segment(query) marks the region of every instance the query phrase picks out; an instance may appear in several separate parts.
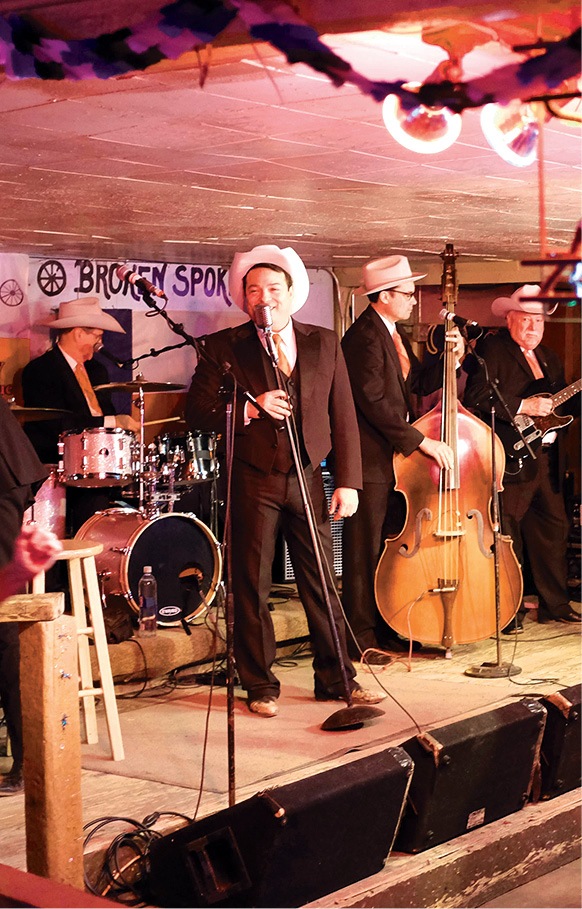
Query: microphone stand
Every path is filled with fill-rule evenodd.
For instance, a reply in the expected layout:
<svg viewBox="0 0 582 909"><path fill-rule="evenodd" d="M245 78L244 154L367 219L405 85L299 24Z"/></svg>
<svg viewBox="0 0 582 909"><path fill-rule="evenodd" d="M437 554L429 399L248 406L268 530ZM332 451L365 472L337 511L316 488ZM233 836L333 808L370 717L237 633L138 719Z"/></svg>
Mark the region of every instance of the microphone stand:
<svg viewBox="0 0 582 909"><path fill-rule="evenodd" d="M496 645L497 657L496 662L484 662L478 666L472 666L465 670L464 674L470 677L491 679L492 678L506 678L520 674L522 669L513 663L504 663L501 659L500 571L499 559L501 535L501 526L499 502L499 489L497 480L496 459L496 446L495 423L496 417L495 398L502 407L509 418L510 422L522 439L531 456L536 459L535 455L509 410L505 401L499 389L497 380L491 380L486 363L481 356L477 354L474 345L470 347L477 361L483 370L490 395L491 444L492 482L492 509L495 609L496 623Z"/></svg>
<svg viewBox="0 0 582 909"><path fill-rule="evenodd" d="M227 739L228 761L228 793L229 807L235 804L235 764L234 689L235 668L234 653L234 602L232 592L231 567L232 563L230 506L226 516L223 547L226 579L225 613L227 677ZM258 403L248 390L236 382L229 363L219 364L211 357L197 339L186 332L182 323L177 323L168 315L167 311L156 303L148 291L142 289L142 294L145 304L163 316L171 331L184 338L184 344L177 347L188 345L194 348L199 359L204 359L222 374L231 376L233 383L232 391L224 391L231 396L227 405L226 446L226 470L228 486L227 500L230 504L230 480L232 469L232 461L234 434L234 424L233 413L237 387L246 399L251 403L268 419L273 419ZM142 454L140 452L140 476Z"/></svg>
<svg viewBox="0 0 582 909"><path fill-rule="evenodd" d="M298 443L291 417L286 416L284 420L298 481L302 501L320 581L323 599L327 610L330 629L335 650L341 673L345 697L348 706L336 711L325 720L321 727L324 731L361 727L367 719L383 715L384 711L376 707L364 705L354 706L351 691L349 685L335 617L332 608L321 555L321 545L315 523L300 456ZM286 393L289 401L286 378L278 366L278 356L271 336L267 343L267 348L274 370L278 388ZM266 335L271 334L271 328L264 329Z"/></svg>

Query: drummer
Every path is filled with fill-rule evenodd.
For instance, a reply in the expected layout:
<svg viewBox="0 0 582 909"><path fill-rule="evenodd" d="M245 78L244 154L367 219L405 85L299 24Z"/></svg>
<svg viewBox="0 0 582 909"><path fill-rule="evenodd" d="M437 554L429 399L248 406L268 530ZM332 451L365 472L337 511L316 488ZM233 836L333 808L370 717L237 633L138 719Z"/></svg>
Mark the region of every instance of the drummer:
<svg viewBox="0 0 582 909"><path fill-rule="evenodd" d="M109 378L106 367L92 358L101 345L104 331L125 333L118 321L102 310L97 297L84 297L72 301L61 303L57 314L40 323L56 331L55 341L51 349L29 363L23 370L22 379L24 405L28 407L54 408L70 412L60 419L26 423L25 429L40 459L46 464L57 464L59 460L58 442L60 434L67 430L81 431L93 427L118 428L138 432L139 423L128 414L115 414L110 393L107 389L95 392L94 386L108 384ZM70 536L97 510L107 508L119 494L119 488L80 489L70 487L67 491L67 531Z"/></svg>

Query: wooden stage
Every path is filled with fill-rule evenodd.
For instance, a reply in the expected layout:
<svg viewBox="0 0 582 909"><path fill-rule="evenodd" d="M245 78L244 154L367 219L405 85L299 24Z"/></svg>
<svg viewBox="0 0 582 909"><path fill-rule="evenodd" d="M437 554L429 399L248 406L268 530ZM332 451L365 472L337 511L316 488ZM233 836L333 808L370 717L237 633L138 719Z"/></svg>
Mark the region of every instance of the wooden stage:
<svg viewBox="0 0 582 909"><path fill-rule="evenodd" d="M502 661L516 663L523 671L512 679L474 679L463 674L466 668L496 659L496 642L492 639L454 648L452 660L445 660L440 649L419 651L408 665L406 653L388 667L374 668L376 679L362 670L357 678L368 687L384 687L389 696L380 705L385 713L360 729L323 732L319 726L339 705L314 701L304 615L296 599L287 599L288 589L280 589L273 610L281 661L275 670L282 683L279 717L266 719L249 714L240 688L236 690L235 719L236 802L240 802L261 790L302 779L406 742L420 727L424 732L484 713L525 698L540 698L580 682L580 632L570 625L537 625L534 609L528 611L522 635L502 637ZM83 747L82 799L85 824L105 816L141 820L153 812L178 812L193 818L200 796L198 819L228 806L227 730L225 688L218 685L211 694L203 676L212 653L213 623L208 620L192 627L191 637L179 629L161 629L155 639L109 646L116 687L126 759L120 763L111 761L106 727L101 715L99 744ZM528 804L520 811L415 855L392 852L383 870L309 904L317 907L364 906L479 906L511 889L580 857L580 789L547 800ZM24 798L20 795L0 800L0 850L4 864L25 869ZM91 841L86 863L93 876L110 841L124 828L118 824L106 827ZM173 817L161 817L154 829L167 833L183 823ZM142 691L144 658L150 679ZM349 837L349 817L341 821Z"/></svg>

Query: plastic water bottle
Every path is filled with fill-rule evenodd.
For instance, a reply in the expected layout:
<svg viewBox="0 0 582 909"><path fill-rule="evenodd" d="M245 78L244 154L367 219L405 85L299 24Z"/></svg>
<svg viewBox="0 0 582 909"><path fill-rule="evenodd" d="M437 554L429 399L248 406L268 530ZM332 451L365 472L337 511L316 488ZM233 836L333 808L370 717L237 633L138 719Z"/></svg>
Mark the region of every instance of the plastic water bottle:
<svg viewBox="0 0 582 909"><path fill-rule="evenodd" d="M151 637L156 635L157 631L157 583L152 571L152 566L144 566L143 573L138 585L139 605L139 626L138 637Z"/></svg>

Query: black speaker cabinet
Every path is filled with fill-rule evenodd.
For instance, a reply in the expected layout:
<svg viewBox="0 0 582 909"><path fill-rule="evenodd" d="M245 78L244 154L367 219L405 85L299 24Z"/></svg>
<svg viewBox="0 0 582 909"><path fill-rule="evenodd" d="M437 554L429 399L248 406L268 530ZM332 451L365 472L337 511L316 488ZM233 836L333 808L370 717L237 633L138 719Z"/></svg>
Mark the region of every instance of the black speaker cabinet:
<svg viewBox="0 0 582 909"><path fill-rule="evenodd" d="M548 799L581 786L581 685L576 685L562 690L540 700L548 712L541 748L541 797Z"/></svg>
<svg viewBox="0 0 582 909"><path fill-rule="evenodd" d="M151 898L158 906L187 907L212 906L297 907L379 871L390 852L403 808L413 768L410 756L400 748L389 748L384 751L290 784L265 791L153 842L151 850Z"/></svg>
<svg viewBox="0 0 582 909"><path fill-rule="evenodd" d="M528 797L537 765L547 710L536 700L524 699L517 702L465 720L418 735L400 746L412 757L415 768L395 848L404 852L419 852L521 809Z"/></svg>

